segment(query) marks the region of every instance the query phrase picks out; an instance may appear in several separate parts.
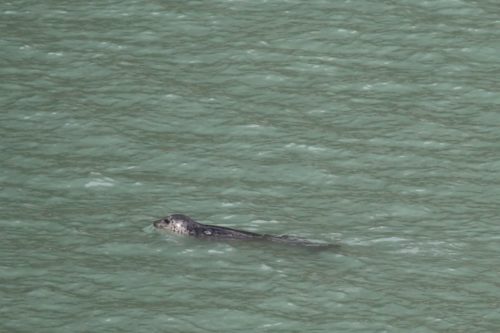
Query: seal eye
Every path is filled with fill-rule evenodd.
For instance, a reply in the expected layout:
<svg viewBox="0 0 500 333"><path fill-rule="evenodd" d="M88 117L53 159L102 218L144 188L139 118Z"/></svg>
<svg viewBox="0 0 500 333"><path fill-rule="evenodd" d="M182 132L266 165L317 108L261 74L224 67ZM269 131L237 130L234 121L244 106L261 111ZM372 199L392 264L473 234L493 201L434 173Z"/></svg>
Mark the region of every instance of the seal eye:
<svg viewBox="0 0 500 333"><path fill-rule="evenodd" d="M153 222L153 225L157 228L162 228L169 224L170 222L171 221L167 218L164 218Z"/></svg>

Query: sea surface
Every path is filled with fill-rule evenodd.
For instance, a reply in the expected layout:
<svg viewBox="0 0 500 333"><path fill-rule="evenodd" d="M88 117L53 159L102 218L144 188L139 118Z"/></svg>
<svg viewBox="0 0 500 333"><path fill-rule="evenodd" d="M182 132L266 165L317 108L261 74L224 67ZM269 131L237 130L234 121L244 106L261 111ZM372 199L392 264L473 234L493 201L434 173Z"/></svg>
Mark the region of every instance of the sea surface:
<svg viewBox="0 0 500 333"><path fill-rule="evenodd" d="M2 1L0 12L0 332L368 332L500 332L500 6L497 0L373 1L245 1L220 0L208 1L43 1ZM155 232L152 221L172 213L184 213L201 222L277 235L289 235L341 246L338 250L269 243L206 241Z"/></svg>

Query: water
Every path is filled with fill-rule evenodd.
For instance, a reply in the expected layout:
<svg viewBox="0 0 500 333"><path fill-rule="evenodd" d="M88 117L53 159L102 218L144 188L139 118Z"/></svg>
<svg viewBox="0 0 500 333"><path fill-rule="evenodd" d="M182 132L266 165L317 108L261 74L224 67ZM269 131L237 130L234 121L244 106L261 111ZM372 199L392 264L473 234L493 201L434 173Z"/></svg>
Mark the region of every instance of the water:
<svg viewBox="0 0 500 333"><path fill-rule="evenodd" d="M115 2L13 1L0 4L1 207L0 216L0 332L472 332L496 332L500 327L499 241L500 159L500 81L498 77L500 46L500 8L496 1L414 1L307 1ZM173 212L187 213L200 221L265 233L286 234L343 245L340 251L317 251L271 244L205 242L154 233L150 221Z"/></svg>

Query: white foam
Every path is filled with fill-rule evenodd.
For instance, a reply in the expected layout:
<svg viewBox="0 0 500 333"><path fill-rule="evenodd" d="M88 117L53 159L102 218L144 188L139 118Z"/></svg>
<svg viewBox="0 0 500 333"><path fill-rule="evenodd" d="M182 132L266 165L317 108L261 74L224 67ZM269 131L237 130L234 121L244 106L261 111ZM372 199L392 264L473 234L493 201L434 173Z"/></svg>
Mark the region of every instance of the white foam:
<svg viewBox="0 0 500 333"><path fill-rule="evenodd" d="M115 185L113 179L108 177L102 177L104 178L100 178L94 179L90 181L84 185L86 188L99 187L111 187Z"/></svg>
<svg viewBox="0 0 500 333"><path fill-rule="evenodd" d="M316 152L321 151L325 151L326 149L322 147L313 146L302 144L290 143L286 145L285 144L285 148L294 149L304 149L310 151Z"/></svg>
<svg viewBox="0 0 500 333"><path fill-rule="evenodd" d="M273 270L273 268L265 264L261 264L260 269L263 271L269 271Z"/></svg>
<svg viewBox="0 0 500 333"><path fill-rule="evenodd" d="M372 243L389 242L403 242L408 240L403 238L397 237L386 237L384 238L376 239L371 241Z"/></svg>

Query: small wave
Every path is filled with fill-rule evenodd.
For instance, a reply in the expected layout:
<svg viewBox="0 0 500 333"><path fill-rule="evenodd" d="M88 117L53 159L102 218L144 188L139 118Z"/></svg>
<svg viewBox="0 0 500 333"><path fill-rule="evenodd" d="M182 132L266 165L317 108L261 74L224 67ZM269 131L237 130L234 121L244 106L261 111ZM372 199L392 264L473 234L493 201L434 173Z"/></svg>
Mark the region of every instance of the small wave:
<svg viewBox="0 0 500 333"><path fill-rule="evenodd" d="M111 178L107 177L98 177L100 178L95 178L88 182L84 185L86 188L99 187L111 187L115 185L115 181ZM96 176L102 175L101 174L96 172L92 172L91 175Z"/></svg>
<svg viewBox="0 0 500 333"><path fill-rule="evenodd" d="M326 150L326 148L314 146L307 145L303 144L290 143L286 145L285 144L285 148L294 149L302 149L315 152L324 151Z"/></svg>
<svg viewBox="0 0 500 333"><path fill-rule="evenodd" d="M114 186L113 180L110 181L105 179L99 179L97 180L93 180L89 182L84 185L86 188L99 187L110 187Z"/></svg>

